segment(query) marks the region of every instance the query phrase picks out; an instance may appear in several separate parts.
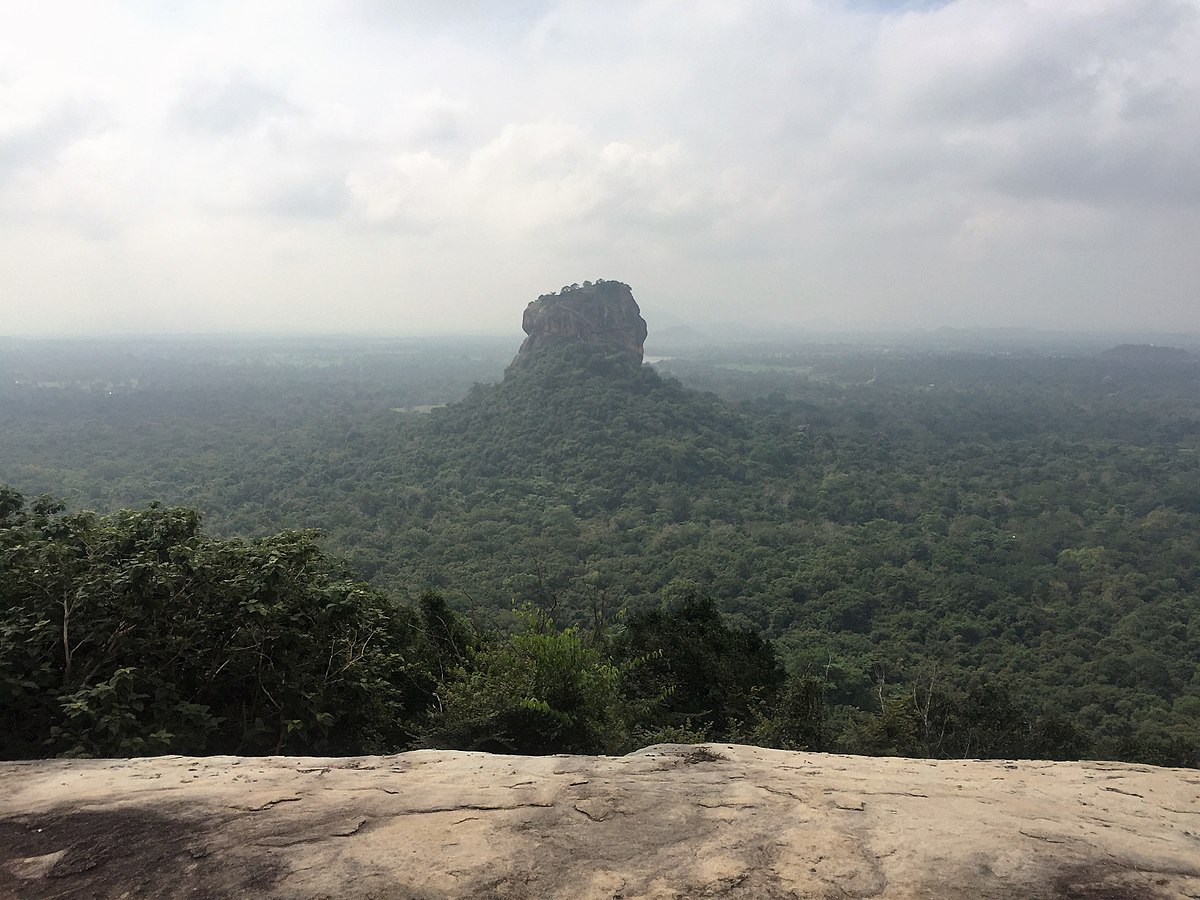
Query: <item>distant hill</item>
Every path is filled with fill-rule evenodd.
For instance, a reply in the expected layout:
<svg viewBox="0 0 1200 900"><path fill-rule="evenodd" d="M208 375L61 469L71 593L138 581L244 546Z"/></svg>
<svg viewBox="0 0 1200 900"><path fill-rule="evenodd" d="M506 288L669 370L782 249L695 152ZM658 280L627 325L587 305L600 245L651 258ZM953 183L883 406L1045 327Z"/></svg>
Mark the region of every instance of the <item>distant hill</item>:
<svg viewBox="0 0 1200 900"><path fill-rule="evenodd" d="M1200 362L1200 357L1182 348L1150 344L1122 344L1100 352L1100 357L1105 360L1144 364L1163 364L1174 365Z"/></svg>

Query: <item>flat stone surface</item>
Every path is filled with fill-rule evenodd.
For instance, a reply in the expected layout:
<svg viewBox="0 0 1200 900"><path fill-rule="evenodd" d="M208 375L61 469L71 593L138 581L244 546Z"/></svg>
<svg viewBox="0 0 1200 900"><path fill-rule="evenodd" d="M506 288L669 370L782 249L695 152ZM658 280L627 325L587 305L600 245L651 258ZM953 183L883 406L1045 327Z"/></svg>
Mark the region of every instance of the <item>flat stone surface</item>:
<svg viewBox="0 0 1200 900"><path fill-rule="evenodd" d="M626 757L521 757L423 750L394 756L332 759L211 757L0 763L0 898L129 897L470 898L1091 898L1097 900L1200 898L1200 771L1125 764L922 760L864 758L710 744L654 746Z"/></svg>

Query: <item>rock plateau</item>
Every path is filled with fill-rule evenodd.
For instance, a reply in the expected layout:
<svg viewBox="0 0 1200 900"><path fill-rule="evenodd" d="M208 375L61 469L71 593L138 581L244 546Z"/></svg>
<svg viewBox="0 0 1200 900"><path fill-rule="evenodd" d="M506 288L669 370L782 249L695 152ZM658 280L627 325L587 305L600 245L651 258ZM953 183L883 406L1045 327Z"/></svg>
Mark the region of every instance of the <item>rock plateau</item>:
<svg viewBox="0 0 1200 900"><path fill-rule="evenodd" d="M436 750L360 758L163 758L0 763L0 896L7 898L241 897L435 900L439 898L748 898L1075 898L1079 900L1152 900L1200 897L1200 772L1120 763L881 759L712 745L657 745L626 757L522 757Z"/></svg>

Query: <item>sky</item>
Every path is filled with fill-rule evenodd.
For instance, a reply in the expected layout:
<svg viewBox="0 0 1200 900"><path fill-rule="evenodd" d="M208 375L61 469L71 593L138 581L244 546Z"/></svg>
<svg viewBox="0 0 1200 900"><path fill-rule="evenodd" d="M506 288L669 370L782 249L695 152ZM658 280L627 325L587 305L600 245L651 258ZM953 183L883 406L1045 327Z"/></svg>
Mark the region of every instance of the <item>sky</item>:
<svg viewBox="0 0 1200 900"><path fill-rule="evenodd" d="M649 323L774 323L803 327L985 327L1200 332L1200 0L820 0L504 0L175 0L7 2L0 34L0 335L186 333L517 333L526 302L566 284L602 278L629 282Z"/></svg>

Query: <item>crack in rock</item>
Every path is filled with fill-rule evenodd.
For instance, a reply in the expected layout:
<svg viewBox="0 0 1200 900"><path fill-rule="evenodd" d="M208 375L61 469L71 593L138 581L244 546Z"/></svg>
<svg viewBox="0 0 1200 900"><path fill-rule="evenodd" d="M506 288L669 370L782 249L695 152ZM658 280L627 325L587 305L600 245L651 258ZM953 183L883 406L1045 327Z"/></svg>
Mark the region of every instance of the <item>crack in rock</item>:
<svg viewBox="0 0 1200 900"><path fill-rule="evenodd" d="M254 843L259 846L278 848L290 847L306 844L317 843L330 838L354 836L367 821L367 817L358 817L343 825L336 827L332 830L321 827L310 829L297 834L280 834L264 837Z"/></svg>
<svg viewBox="0 0 1200 900"><path fill-rule="evenodd" d="M1066 838L1053 837L1049 835L1021 830L1019 828L1019 833L1029 838L1055 844L1063 844L1068 843Z"/></svg>
<svg viewBox="0 0 1200 900"><path fill-rule="evenodd" d="M786 796L798 802L805 802L804 799L792 792L787 790L772 788L766 785L759 785L759 787L768 793L775 795Z"/></svg>
<svg viewBox="0 0 1200 900"><path fill-rule="evenodd" d="M302 798L298 796L290 796L268 801L258 806L249 806L233 804L230 808L244 811L255 812L268 810L281 803L294 802L300 801Z"/></svg>
<svg viewBox="0 0 1200 900"><path fill-rule="evenodd" d="M1144 795L1109 786L1104 786L1102 790L1136 798L1144 799Z"/></svg>
<svg viewBox="0 0 1200 900"><path fill-rule="evenodd" d="M610 818L618 812L611 803L601 798L587 798L577 802L572 806L575 810L593 822L602 822Z"/></svg>
<svg viewBox="0 0 1200 900"><path fill-rule="evenodd" d="M551 808L555 804L548 802L529 802L506 805L465 804L440 807L431 807L397 811L391 815L397 816L420 815L462 811L478 811L482 812L499 811L511 811L528 808Z"/></svg>

